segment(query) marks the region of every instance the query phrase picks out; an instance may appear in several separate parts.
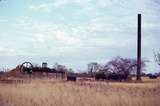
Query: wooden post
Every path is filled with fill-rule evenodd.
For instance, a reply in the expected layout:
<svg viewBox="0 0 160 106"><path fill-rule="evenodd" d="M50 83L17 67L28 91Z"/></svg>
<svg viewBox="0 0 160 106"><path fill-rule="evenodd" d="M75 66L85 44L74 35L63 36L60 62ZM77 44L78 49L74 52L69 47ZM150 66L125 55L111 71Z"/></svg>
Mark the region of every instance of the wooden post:
<svg viewBox="0 0 160 106"><path fill-rule="evenodd" d="M138 23L137 36L137 80L141 80L141 14L138 14Z"/></svg>

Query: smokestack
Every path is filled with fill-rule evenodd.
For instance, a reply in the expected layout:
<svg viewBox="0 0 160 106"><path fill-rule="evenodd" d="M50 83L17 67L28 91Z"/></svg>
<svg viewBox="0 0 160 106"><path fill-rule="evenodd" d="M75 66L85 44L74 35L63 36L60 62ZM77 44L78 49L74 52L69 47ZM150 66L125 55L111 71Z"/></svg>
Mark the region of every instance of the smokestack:
<svg viewBox="0 0 160 106"><path fill-rule="evenodd" d="M141 80L141 14L138 14L138 23L137 36L137 80Z"/></svg>

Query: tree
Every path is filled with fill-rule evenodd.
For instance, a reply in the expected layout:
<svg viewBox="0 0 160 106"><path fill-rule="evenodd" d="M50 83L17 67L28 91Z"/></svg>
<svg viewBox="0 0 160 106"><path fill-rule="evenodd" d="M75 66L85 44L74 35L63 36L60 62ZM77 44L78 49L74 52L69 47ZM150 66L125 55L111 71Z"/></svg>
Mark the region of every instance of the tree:
<svg viewBox="0 0 160 106"><path fill-rule="evenodd" d="M69 68L67 71L68 76L69 75L71 75L75 74L75 73L72 68Z"/></svg>
<svg viewBox="0 0 160 106"><path fill-rule="evenodd" d="M4 71L0 71L0 75L4 74L5 72Z"/></svg>
<svg viewBox="0 0 160 106"><path fill-rule="evenodd" d="M67 72L67 69L65 65L60 65L62 64L54 63L56 64L52 67L58 71L63 71Z"/></svg>
<svg viewBox="0 0 160 106"><path fill-rule="evenodd" d="M96 62L92 62L88 64L88 73L92 73L91 74L99 71L101 67L102 66L98 63Z"/></svg>
<svg viewBox="0 0 160 106"><path fill-rule="evenodd" d="M160 52L154 52L154 57L156 62L160 67Z"/></svg>
<svg viewBox="0 0 160 106"><path fill-rule="evenodd" d="M137 65L137 60L136 59L128 58L123 58L118 56L118 57L113 58L113 59L106 64L106 67L108 67L108 69L114 73L121 73L127 76L132 73L135 73ZM141 66L142 64L142 69L144 69L145 65L145 61L143 60L142 59Z"/></svg>

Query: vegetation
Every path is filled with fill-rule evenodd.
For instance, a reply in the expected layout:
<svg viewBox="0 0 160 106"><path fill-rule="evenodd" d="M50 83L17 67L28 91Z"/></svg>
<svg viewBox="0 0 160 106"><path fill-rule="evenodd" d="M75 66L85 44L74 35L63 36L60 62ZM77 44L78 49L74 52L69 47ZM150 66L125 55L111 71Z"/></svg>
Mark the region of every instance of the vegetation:
<svg viewBox="0 0 160 106"><path fill-rule="evenodd" d="M156 106L160 104L159 97L160 99L160 78L157 78L157 76L151 76L152 80L147 77L143 77L143 82L139 82L134 83L134 80L126 82L120 82L112 81L108 82L108 80L126 80L130 74L136 70L136 59L118 57L114 58L106 64L102 65L96 62L91 63L89 66L90 72L88 73L76 73L71 69L67 69L65 66L57 64L54 67L54 69L59 70L63 70L67 71L67 81L63 80L57 80L52 77L38 77L29 78L25 77L18 78L13 76L15 73L16 75L20 74L19 68L19 66L6 77L4 76L0 78L0 106ZM99 81L95 80L96 78L101 80L102 76L106 81ZM142 67L145 68L145 61L142 61ZM92 76L95 72L96 74L95 78ZM40 68L40 66L36 66ZM74 81L76 82L69 82Z"/></svg>
<svg viewBox="0 0 160 106"><path fill-rule="evenodd" d="M0 106L158 106L160 103L159 99L160 97L160 79L151 80L147 78L143 79L144 83L127 83L109 82L111 83L103 82L75 82L77 83L71 82L61 82L55 81L51 79L50 80L46 79L36 79L26 82L28 83L16 84L4 84L0 83Z"/></svg>
<svg viewBox="0 0 160 106"><path fill-rule="evenodd" d="M154 52L155 61L156 61L159 66L160 66L160 52Z"/></svg>
<svg viewBox="0 0 160 106"><path fill-rule="evenodd" d="M134 74L136 73L137 67L137 61L136 59L128 58L118 57L120 56L113 58L113 59L106 63L107 64L102 65L96 62L93 62L89 64L89 73L93 75L95 74L96 78L99 79L117 80L125 80L130 79L129 75ZM145 66L145 62L147 62L147 61L143 59L141 63L142 68L144 71L146 64Z"/></svg>
<svg viewBox="0 0 160 106"><path fill-rule="evenodd" d="M113 58L110 62L109 60L108 64L105 66L109 68L107 69L109 69L116 73L123 72L128 75L131 73L135 73L137 65L137 60L136 59L128 58L117 57ZM142 60L141 65L144 70L145 67L145 62L146 61Z"/></svg>

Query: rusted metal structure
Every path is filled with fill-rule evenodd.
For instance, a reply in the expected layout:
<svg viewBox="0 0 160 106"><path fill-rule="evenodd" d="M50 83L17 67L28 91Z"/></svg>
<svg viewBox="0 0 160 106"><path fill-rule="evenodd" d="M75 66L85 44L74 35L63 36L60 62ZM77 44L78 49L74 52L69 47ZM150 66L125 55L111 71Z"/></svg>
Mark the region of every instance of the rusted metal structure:
<svg viewBox="0 0 160 106"><path fill-rule="evenodd" d="M25 74L30 74L31 75L35 73L48 73L46 74L51 73L58 75L56 74L60 74L62 79L64 79L66 76L66 71L64 70L59 70L52 68L47 67L47 63L42 63L42 67L37 67L33 66L31 62L26 62L22 63L20 67L20 71Z"/></svg>

